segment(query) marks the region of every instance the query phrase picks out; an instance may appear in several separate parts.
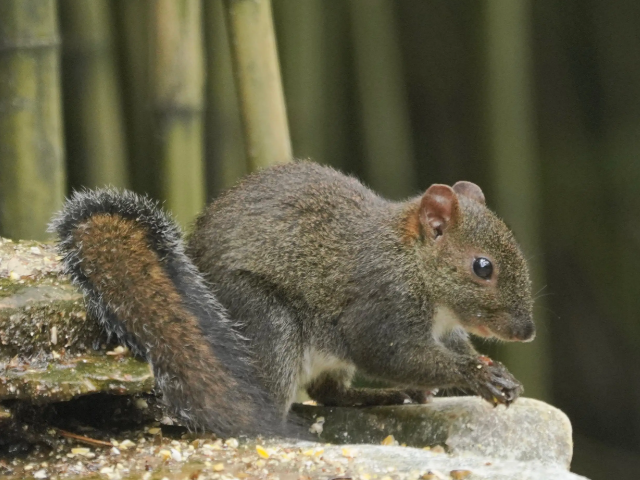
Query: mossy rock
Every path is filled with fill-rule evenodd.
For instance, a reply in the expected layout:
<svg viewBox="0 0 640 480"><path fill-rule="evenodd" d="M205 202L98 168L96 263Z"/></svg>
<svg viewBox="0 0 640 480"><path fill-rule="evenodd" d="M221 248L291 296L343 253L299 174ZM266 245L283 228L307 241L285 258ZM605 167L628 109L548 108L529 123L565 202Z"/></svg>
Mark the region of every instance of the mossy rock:
<svg viewBox="0 0 640 480"><path fill-rule="evenodd" d="M67 356L50 361L38 363L21 362L8 366L0 377L0 400L27 400L32 403L45 403L69 400L77 396L99 392L118 394L132 394L150 392L154 384L154 378L149 364L132 357L111 356L103 353L95 353L91 355L75 356Z"/></svg>
<svg viewBox="0 0 640 480"><path fill-rule="evenodd" d="M87 318L82 296L61 272L60 259L52 244L33 242L15 242L0 238L0 400L26 400L32 403L44 403L67 400L80 395L98 392L133 394L151 391L154 381L149 363L125 355L106 355L107 349L114 346L96 321Z"/></svg>
<svg viewBox="0 0 640 480"><path fill-rule="evenodd" d="M30 358L40 355L90 353L98 347L108 345L108 339L97 322L87 318L82 295L69 282L68 278L61 273L60 258L51 244L31 242L14 242L0 238L0 364L16 356Z"/></svg>

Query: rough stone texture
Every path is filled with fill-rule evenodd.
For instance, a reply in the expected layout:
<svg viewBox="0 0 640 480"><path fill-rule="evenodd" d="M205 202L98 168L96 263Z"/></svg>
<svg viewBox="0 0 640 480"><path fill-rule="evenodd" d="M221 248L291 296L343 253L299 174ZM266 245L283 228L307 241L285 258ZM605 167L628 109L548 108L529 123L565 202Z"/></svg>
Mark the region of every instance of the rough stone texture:
<svg viewBox="0 0 640 480"><path fill-rule="evenodd" d="M518 461L486 456L439 454L414 448L393 447L393 446L356 445L354 446L325 448L324 456L330 461L345 461L343 451L346 447L354 457L348 467L353 472L366 472L380 477L407 474L410 478L413 473L425 474L430 472L433 476L422 478L445 479L457 478L451 473L457 471L458 478L472 480L577 480L586 478L571 473L557 465L543 464L536 461Z"/></svg>
<svg viewBox="0 0 640 480"><path fill-rule="evenodd" d="M98 323L87 318L81 295L60 272L60 260L51 244L36 242L15 242L0 238L0 400L28 400L33 403L43 403L67 400L79 395L97 392L131 394L150 391L153 386L153 378L148 364L130 357L104 355L109 342Z"/></svg>
<svg viewBox="0 0 640 480"><path fill-rule="evenodd" d="M521 398L508 408L503 406L493 407L478 397L458 397L454 398L436 398L428 405L406 405L394 407L350 408L335 408L304 406L296 406L296 411L307 419L321 416L325 417L321 439L333 443L368 443L379 444L387 435L392 435L398 443L419 447L441 445L452 453L477 455L508 460L525 461L535 460L547 464L554 464L568 468L572 455L572 434L570 421L561 411L545 403L533 399Z"/></svg>
<svg viewBox="0 0 640 480"><path fill-rule="evenodd" d="M162 479L182 479L215 480L239 478L249 479L324 480L334 479L365 480L577 480L585 479L556 466L542 465L536 462L519 462L472 456L457 456L407 447L360 445L333 446L307 442L295 443L255 440L244 443L231 438L226 441L201 438L176 439L163 437L158 427L136 433L130 431L127 437L111 438L113 447L98 448L73 442L57 445L55 458L33 455L5 465L5 478L13 480L23 479L36 471L42 471L41 477L72 479L95 478L95 472L100 472L102 478L113 480ZM0 475L4 463L0 457ZM42 458L47 460L43 468Z"/></svg>
<svg viewBox="0 0 640 480"><path fill-rule="evenodd" d="M459 478L497 480L515 479L530 480L573 480L582 478L567 472L572 452L571 425L562 412L544 403L529 399L521 399L510 407L492 407L478 397L435 399L430 405L407 405L395 407L351 408L297 407L297 412L311 424L320 416L325 416L321 440L341 444L361 444L348 446L272 443L272 451L290 460L284 461L275 453L266 462L264 468L278 475L285 475L295 465L295 479L299 473L310 479L340 477L367 479L390 477L394 479L442 479ZM38 403L67 400L77 396L100 391L109 393L130 394L150 391L153 386L153 377L148 364L124 355L106 355L108 340L95 321L87 319L81 296L60 273L59 259L51 245L32 242L16 242L0 239L0 401L21 400ZM172 457L158 465L162 472L173 461L173 472L206 472L205 479L215 474L198 463L181 464ZM442 445L443 451L379 445L390 434L397 443L418 447ZM0 403L0 427L14 423L12 411ZM169 447L154 447L145 455L162 456L159 449ZM147 459L130 456L129 461L147 465ZM324 452L309 459L308 449ZM126 460L115 456L114 461L121 462ZM246 464L247 455L238 460Z"/></svg>
<svg viewBox="0 0 640 480"><path fill-rule="evenodd" d="M87 320L81 294L71 285L66 277L60 274L59 258L50 244L31 242L13 242L0 237L0 365L16 355L32 357L36 355L89 353L98 346L107 344L107 337L96 322Z"/></svg>
<svg viewBox="0 0 640 480"><path fill-rule="evenodd" d="M27 400L33 403L43 403L63 401L82 395L99 392L118 394L131 394L150 392L154 384L154 378L149 364L130 357L119 358L101 353L95 353L91 355L64 357L36 364L17 362L7 365L5 370L0 375L0 400Z"/></svg>

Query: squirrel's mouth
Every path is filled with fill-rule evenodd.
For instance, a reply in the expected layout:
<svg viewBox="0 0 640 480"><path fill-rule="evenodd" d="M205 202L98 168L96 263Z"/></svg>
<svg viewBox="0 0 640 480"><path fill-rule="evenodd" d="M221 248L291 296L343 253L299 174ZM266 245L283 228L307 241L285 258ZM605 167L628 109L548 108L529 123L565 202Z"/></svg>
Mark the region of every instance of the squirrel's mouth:
<svg viewBox="0 0 640 480"><path fill-rule="evenodd" d="M440 338L456 327L461 327L469 333L482 338L494 338L505 341L514 341L527 342L532 340L535 336L535 327L530 316L524 315L513 315L504 310L488 311L480 312L476 310L473 314L459 314L453 309L439 304L435 310L432 333L435 338Z"/></svg>
<svg viewBox="0 0 640 480"><path fill-rule="evenodd" d="M480 337L487 338L492 338L497 337L489 328L483 325L470 325L465 328L468 332Z"/></svg>
<svg viewBox="0 0 640 480"><path fill-rule="evenodd" d="M504 312L503 314L491 316L490 321L488 316L479 315L464 323L465 330L474 335L484 338L496 338L505 341L531 342L535 337L535 326L530 317L524 318L525 317L514 316Z"/></svg>

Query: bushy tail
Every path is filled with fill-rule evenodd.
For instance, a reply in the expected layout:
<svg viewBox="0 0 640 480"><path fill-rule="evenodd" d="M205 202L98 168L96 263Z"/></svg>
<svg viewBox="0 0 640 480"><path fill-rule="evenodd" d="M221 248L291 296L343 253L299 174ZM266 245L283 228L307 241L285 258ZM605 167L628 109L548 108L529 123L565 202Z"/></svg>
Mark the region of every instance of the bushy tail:
<svg viewBox="0 0 640 480"><path fill-rule="evenodd" d="M205 428L221 436L239 434L289 434L269 396L259 385L245 342L236 332L224 309L210 291L196 268L184 253L181 231L174 221L151 200L133 193L105 190L76 192L51 223L50 230L57 233L65 271L84 292L88 311L103 323L108 331L114 333L150 362L165 401L182 421L191 428Z"/></svg>

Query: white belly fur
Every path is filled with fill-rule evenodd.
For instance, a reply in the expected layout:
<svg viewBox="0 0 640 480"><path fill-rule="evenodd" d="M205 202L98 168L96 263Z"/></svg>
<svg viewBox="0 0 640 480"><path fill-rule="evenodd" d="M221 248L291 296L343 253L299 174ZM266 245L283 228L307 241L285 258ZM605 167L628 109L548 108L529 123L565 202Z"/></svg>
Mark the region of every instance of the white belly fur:
<svg viewBox="0 0 640 480"><path fill-rule="evenodd" d="M304 352L303 361L300 372L298 386L304 387L314 380L324 372L332 370L339 370L351 368L352 364L333 355L323 352L311 347Z"/></svg>
<svg viewBox="0 0 640 480"><path fill-rule="evenodd" d="M305 392L303 391L306 386L326 371L350 369L354 368L353 364L328 353L322 352L313 347L310 347L305 350L301 367L297 380L296 397L296 401L300 401L308 399Z"/></svg>
<svg viewBox="0 0 640 480"><path fill-rule="evenodd" d="M433 338L438 342L456 328L462 328L461 322L456 314L450 309L444 306L437 306L433 320L432 333Z"/></svg>

